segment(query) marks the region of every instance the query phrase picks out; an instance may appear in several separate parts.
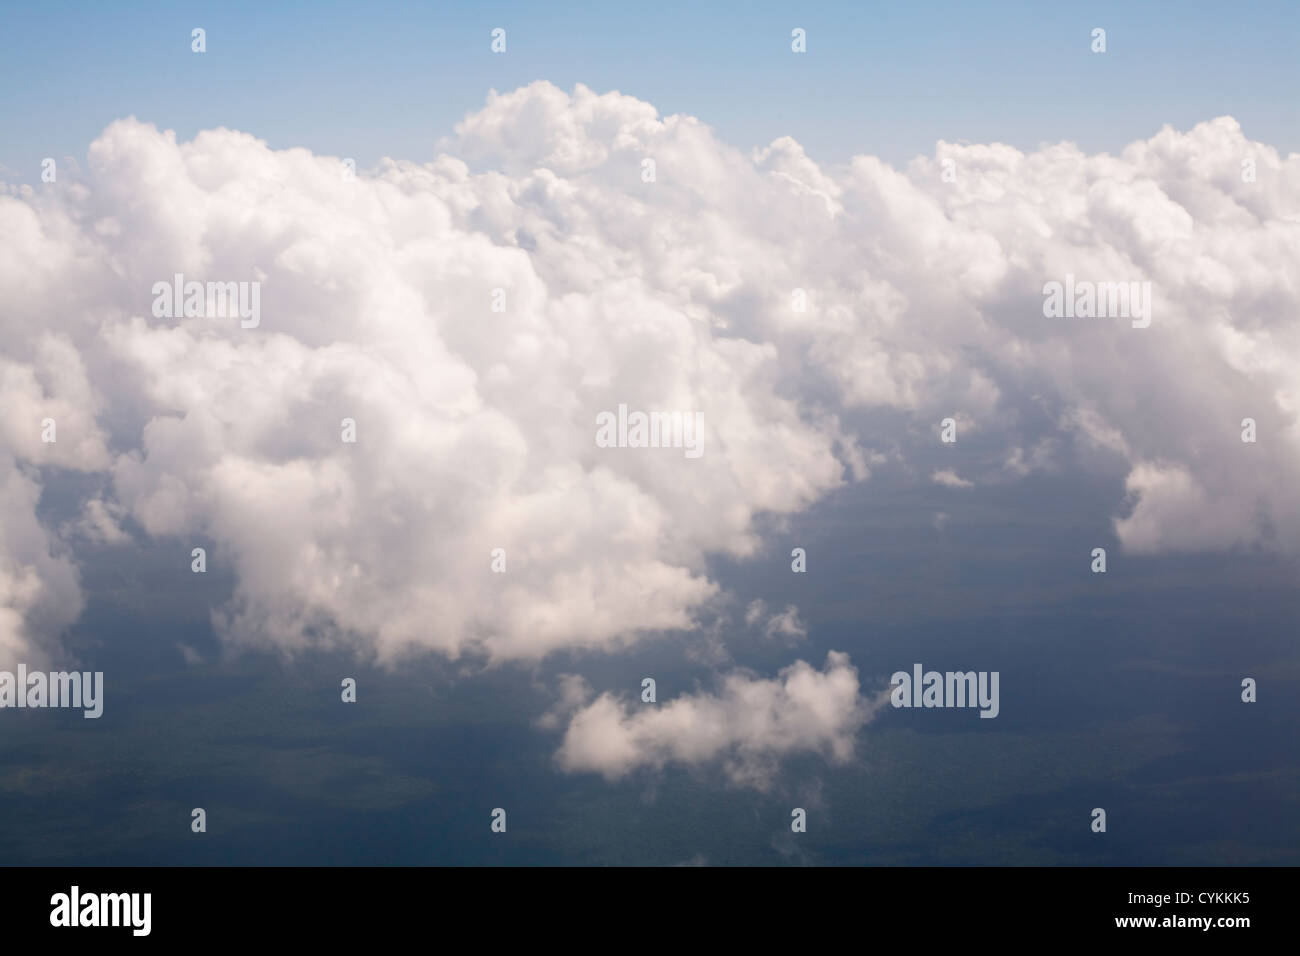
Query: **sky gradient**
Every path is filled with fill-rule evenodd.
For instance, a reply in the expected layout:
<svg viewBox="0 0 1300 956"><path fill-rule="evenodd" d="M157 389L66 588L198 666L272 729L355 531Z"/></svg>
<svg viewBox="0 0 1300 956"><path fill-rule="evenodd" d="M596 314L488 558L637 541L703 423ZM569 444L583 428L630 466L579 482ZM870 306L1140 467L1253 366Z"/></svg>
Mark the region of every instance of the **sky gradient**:
<svg viewBox="0 0 1300 956"><path fill-rule="evenodd" d="M17 172L9 181L36 182L44 156L84 158L86 145L111 121L131 114L190 139L197 131L225 125L252 133L276 148L299 146L371 166L383 156L428 162L462 116L481 107L488 89L507 91L541 78L567 89L579 82L599 91L617 90L653 103L664 116L680 112L700 117L729 142L746 150L791 135L819 162L842 163L857 154L877 155L898 166L918 154L933 155L936 141L1004 142L1028 151L1045 142L1074 141L1086 152L1115 151L1169 123L1180 130L1220 115L1233 115L1251 136L1286 152L1300 150L1300 9L1281 0L1251 4L1110 2L745 4L743 16L730 7L672 2L641 6L436 3L184 4L3 3L5 29L0 37L0 163ZM199 58L190 52L190 29L207 29L208 52ZM495 26L507 29L507 54L491 55L489 33ZM1095 26L1107 29L1107 54L1091 54L1089 35ZM790 56L790 30L807 30L808 54Z"/></svg>

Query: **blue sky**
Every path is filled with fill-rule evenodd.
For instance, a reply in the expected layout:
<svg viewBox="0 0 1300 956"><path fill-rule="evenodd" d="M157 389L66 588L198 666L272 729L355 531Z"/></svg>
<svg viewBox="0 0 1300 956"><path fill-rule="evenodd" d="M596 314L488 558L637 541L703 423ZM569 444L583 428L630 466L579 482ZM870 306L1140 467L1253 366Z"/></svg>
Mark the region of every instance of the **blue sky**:
<svg viewBox="0 0 1300 956"><path fill-rule="evenodd" d="M314 151L354 157L364 168L384 155L423 161L466 112L480 108L488 89L506 90L543 78L567 89L579 81L598 91L617 89L653 103L664 114L690 112L716 128L725 140L746 149L790 134L817 160L834 163L867 152L897 164L932 149L936 140L1004 141L1026 150L1044 141L1073 140L1088 152L1113 151L1170 123L1181 129L1224 113L1237 117L1248 135L1287 152L1300 149L1300 5L1293 3L894 3L746 4L744 15L702 4L375 4L236 3L182 4L5 3L0 43L0 160L15 181L36 182L43 156L84 158L86 146L112 120L130 113L188 138L201 129L224 125L250 131L275 147L306 146ZM506 55L489 52L489 31L498 25L509 31ZM191 54L188 33L197 25L207 30L208 53ZM1091 54L1089 34L1097 26L1107 29L1108 52ZM807 30L808 53L790 53L790 29Z"/></svg>

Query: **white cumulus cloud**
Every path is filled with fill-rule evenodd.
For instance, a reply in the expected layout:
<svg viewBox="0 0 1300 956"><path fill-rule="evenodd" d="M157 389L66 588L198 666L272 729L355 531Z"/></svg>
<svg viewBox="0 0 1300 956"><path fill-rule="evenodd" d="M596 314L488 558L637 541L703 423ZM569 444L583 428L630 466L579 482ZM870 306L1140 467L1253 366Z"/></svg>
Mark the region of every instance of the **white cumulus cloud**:
<svg viewBox="0 0 1300 956"><path fill-rule="evenodd" d="M822 671L801 660L783 669L775 679L756 678L739 671L724 676L717 694L682 695L659 704L625 703L606 692L572 714L556 757L561 767L570 772L596 772L613 781L641 768L660 769L670 763L698 766L719 762L732 783L763 789L770 785L780 758L800 752L820 753L836 764L849 761L853 754L856 734L887 699L887 693L871 698L860 691L858 676L846 653L831 652Z"/></svg>
<svg viewBox="0 0 1300 956"><path fill-rule="evenodd" d="M756 518L799 512L878 462L933 446L940 419L996 451L987 472L925 469L941 482L984 484L1062 465L1065 441L1128 478L1129 499L1115 504L1116 532L1132 551L1300 544L1300 156L1281 157L1224 116L1181 133L1168 128L1116 155L1088 156L1066 143L1024 153L1003 145L948 145L900 170L865 155L840 168L818 165L787 137L749 154L721 142L705 124L623 95L538 83L487 99L426 164L392 161L348 179L338 158L274 149L244 132L210 129L189 142L130 118L111 124L93 144L82 176L45 187L0 187L1 479L9 490L0 542L0 643L9 655L53 646L79 606L74 556L34 515L47 469L91 471L109 478L105 501L86 505L84 527L113 542L126 518L147 534L214 541L209 563L233 570L236 592L217 620L229 642L290 648L345 643L389 661L420 650L530 660L562 648L616 648L648 631L693 627L720 591L705 569L710 553L751 560L761 554ZM1070 274L1091 282L1151 281L1154 321L1044 318L1042 286ZM151 287L178 273L193 281L261 282L261 321L154 318ZM688 460L679 449L597 448L595 416L618 408L701 413L703 456ZM58 444L40 442L42 419L58 420ZM1258 421L1258 443L1240 442L1239 421ZM340 442L341 419L356 420L357 443ZM492 549L506 550L507 573L491 573ZM644 158L656 160L655 182L641 180ZM1256 163L1256 182L1241 179L1245 158ZM941 160L952 159L957 181L944 182Z"/></svg>

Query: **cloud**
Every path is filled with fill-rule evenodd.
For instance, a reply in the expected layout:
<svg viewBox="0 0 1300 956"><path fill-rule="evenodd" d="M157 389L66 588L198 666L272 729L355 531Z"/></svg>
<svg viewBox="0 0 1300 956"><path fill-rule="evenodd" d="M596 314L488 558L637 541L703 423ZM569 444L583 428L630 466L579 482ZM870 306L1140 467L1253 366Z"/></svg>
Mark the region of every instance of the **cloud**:
<svg viewBox="0 0 1300 956"><path fill-rule="evenodd" d="M191 667L199 665L203 663L202 655L191 646L177 641L176 646L181 653L184 661L186 665Z"/></svg>
<svg viewBox="0 0 1300 956"><path fill-rule="evenodd" d="M581 675L569 674L559 674L556 678L558 685L558 692L554 703L536 722L540 728L548 730L558 729L571 715L581 709L590 700L592 693L589 683Z"/></svg>
<svg viewBox="0 0 1300 956"><path fill-rule="evenodd" d="M948 145L900 170L864 155L844 167L821 167L788 137L748 154L721 142L705 124L623 95L538 83L489 98L425 165L390 161L350 179L337 158L274 149L242 132L209 129L188 143L133 118L112 123L91 146L86 170L38 190L0 187L0 382L8 411L0 423L0 477L16 491L0 554L0 640L9 650L53 646L78 602L74 559L33 512L45 469L80 469L112 479L103 505L88 505L83 526L110 542L126 518L147 535L211 540L210 563L233 571L236 591L216 620L229 643L288 649L344 644L388 662L423 651L521 661L564 649L614 650L657 630L693 629L721 596L706 558L757 559L759 516L795 514L882 462L900 460L936 475L937 422L956 419L964 480L980 485L1074 464L1127 481L1129 499L1115 502L1115 530L1129 550L1215 549L1249 544L1300 550L1300 160L1249 140L1227 116L1132 144L1118 156L1089 156L1064 143L1026 154L1002 145ZM1119 319L1045 319L1042 286L1070 274L1092 281L1151 281L1154 320L1146 330ZM261 282L261 325L220 318L155 319L151 288L179 273L194 281ZM678 448L597 448L595 416L618 408L701 413L704 455L687 460ZM1237 425L1246 415L1258 420L1259 442L1242 444ZM58 445L39 442L44 417L58 419ZM342 419L356 420L356 444L340 441ZM491 572L494 548L506 550L507 573ZM643 158L656 160L655 182L641 180ZM1256 163L1256 182L1241 179L1245 158Z"/></svg>
<svg viewBox="0 0 1300 956"><path fill-rule="evenodd" d="M11 307L0 309L0 332L6 336L5 354L0 356L0 392L6 412L0 416L0 669L11 669L20 661L39 668L62 654L60 638L84 608L75 560L66 544L37 518L44 469L91 471L107 469L110 459L96 419L100 404L81 357L70 339L35 322L24 323ZM0 244L7 246L6 238L29 243L27 251L44 249L43 237L32 233L30 218L0 196ZM14 265L14 259L0 254L0 288L21 303L25 290L17 289L19 275L5 267ZM40 267L33 264L30 276L40 275Z"/></svg>
<svg viewBox="0 0 1300 956"><path fill-rule="evenodd" d="M0 455L0 670L10 670L21 661L37 669L59 654L58 637L78 618L84 605L75 564L38 520L35 511L41 488L34 479Z"/></svg>
<svg viewBox="0 0 1300 956"><path fill-rule="evenodd" d="M595 772L616 781L641 768L660 769L671 763L698 766L719 762L732 783L764 789L769 786L781 758L801 752L820 753L835 764L850 761L857 733L887 699L887 693L873 700L860 693L857 672L846 653L831 652L822 671L801 660L783 669L775 679L760 679L738 671L723 677L718 693L680 696L659 704L624 703L606 692L572 715L555 759L568 772Z"/></svg>
<svg viewBox="0 0 1300 956"><path fill-rule="evenodd" d="M85 502L81 516L72 530L72 534L80 534L91 542L109 545L123 544L130 541L130 536L120 526L120 507L113 502L107 502L100 498L92 498Z"/></svg>
<svg viewBox="0 0 1300 956"><path fill-rule="evenodd" d="M789 603L782 612L769 613L766 603L760 599L754 599L746 606L745 617L746 626L757 630L768 640L776 639L791 643L796 643L807 637L807 625L800 619L797 606Z"/></svg>
<svg viewBox="0 0 1300 956"><path fill-rule="evenodd" d="M952 469L935 470L930 477L933 482L949 488L970 488L974 486L973 482L962 478Z"/></svg>

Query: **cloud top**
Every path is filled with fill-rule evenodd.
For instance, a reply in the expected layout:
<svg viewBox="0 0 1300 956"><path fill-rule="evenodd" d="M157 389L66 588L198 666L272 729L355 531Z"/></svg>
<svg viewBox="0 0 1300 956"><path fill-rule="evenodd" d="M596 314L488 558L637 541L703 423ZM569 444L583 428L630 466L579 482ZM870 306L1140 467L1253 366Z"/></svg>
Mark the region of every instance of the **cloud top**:
<svg viewBox="0 0 1300 956"><path fill-rule="evenodd" d="M489 98L426 165L398 161L349 177L341 161L218 128L187 142L132 118L113 123L91 147L85 177L40 188L0 188L0 383L8 411L0 422L0 480L9 490L0 542L0 652L11 657L53 647L80 601L70 542L34 519L44 469L75 469L104 476L107 500L85 503L84 534L111 543L128 532L214 542L209 562L235 572L236 594L217 619L230 642L288 649L343 643L387 661L425 650L516 661L570 648L613 649L650 631L693 627L720 590L705 569L708 554L758 555L757 516L796 513L883 461L923 462L919 475L958 489L1069 466L1112 471L1128 483L1114 529L1132 551L1300 545L1300 160L1249 140L1227 116L1132 144L1120 156L1089 156L1064 143L1026 154L1002 145L947 145L900 171L866 155L841 168L820 167L790 138L748 154L719 141L706 125L626 96L538 83ZM1069 274L1094 282L1151 281L1154 322L1144 330L1115 319L1046 319L1042 287ZM261 323L253 330L227 318L154 318L150 289L178 273L195 281L261 283ZM596 416L623 405L648 412L700 412L704 425L699 459L668 448L597 447ZM938 420L948 416L987 454L955 470L932 459ZM605 703L602 724L623 729L610 746L627 755L660 753L650 730ZM1257 420L1258 443L1240 442L1242 418ZM57 444L39 441L44 418L58 421ZM356 443L340 441L342 419L356 421ZM506 573L491 571L495 548L505 549ZM813 737L836 753L837 729Z"/></svg>

